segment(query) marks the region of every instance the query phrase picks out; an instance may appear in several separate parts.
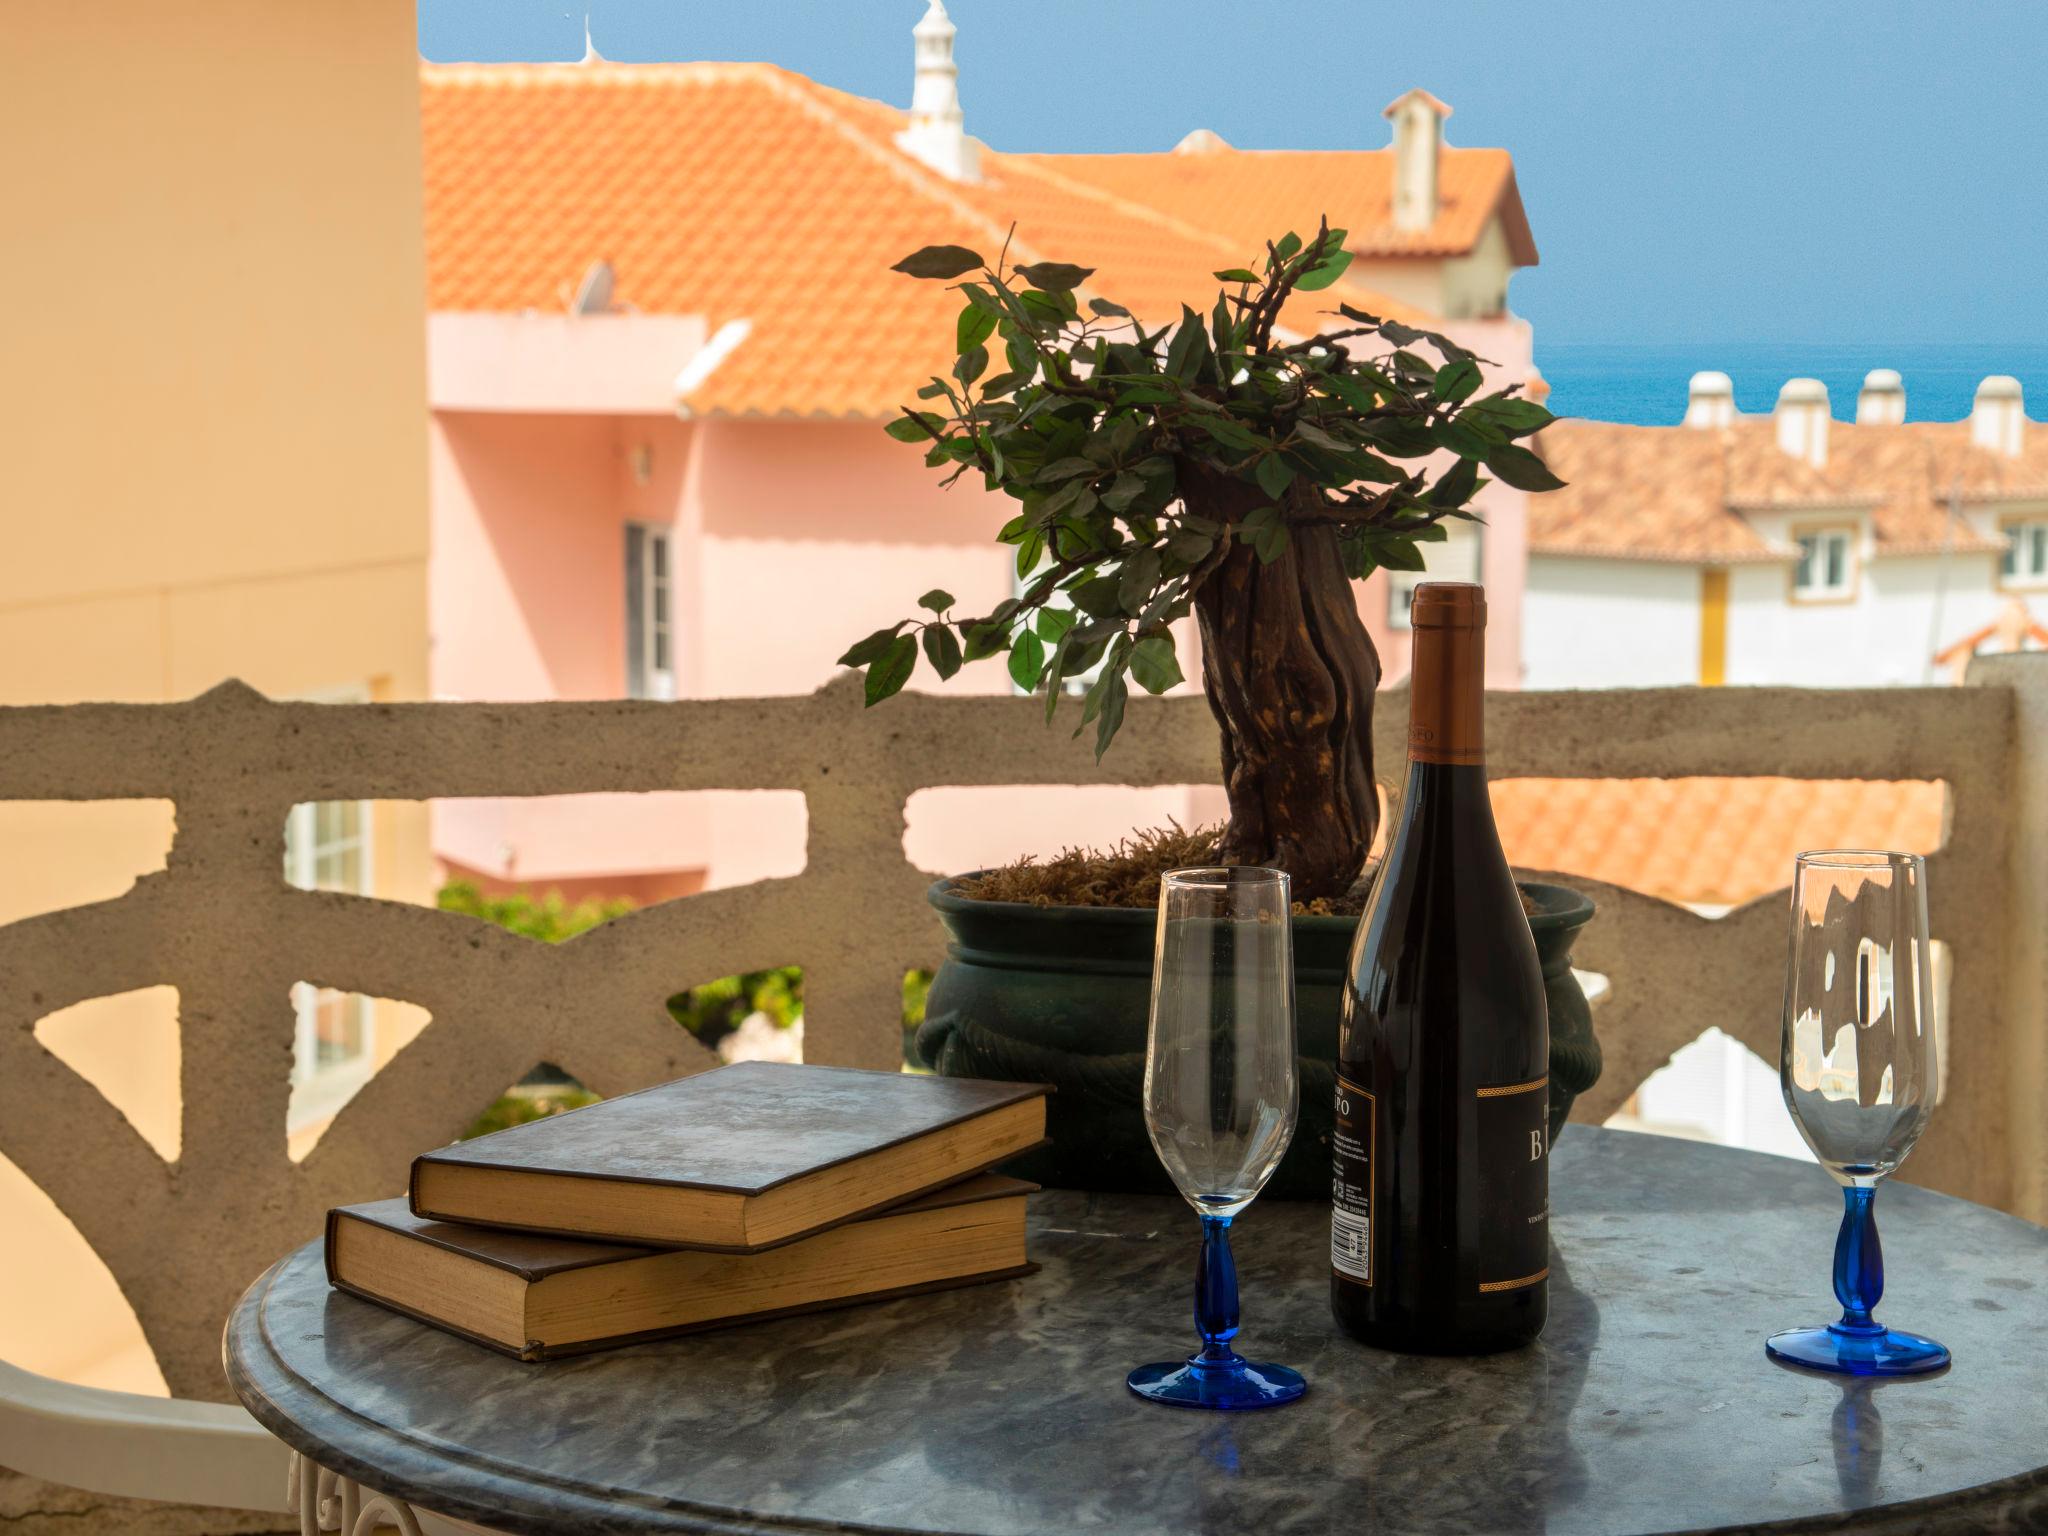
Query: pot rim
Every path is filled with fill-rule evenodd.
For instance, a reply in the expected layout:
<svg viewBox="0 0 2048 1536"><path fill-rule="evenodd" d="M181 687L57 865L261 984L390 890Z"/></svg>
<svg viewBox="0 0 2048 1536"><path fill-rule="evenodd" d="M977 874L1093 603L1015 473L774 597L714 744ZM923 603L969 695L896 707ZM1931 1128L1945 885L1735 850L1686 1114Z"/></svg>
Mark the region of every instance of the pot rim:
<svg viewBox="0 0 2048 1536"><path fill-rule="evenodd" d="M1052 921L1074 921L1079 913L1109 923L1152 925L1157 920L1154 908L1002 901L964 896L954 888L961 881L991 873L983 868L940 878L926 888L929 904L940 911L981 912ZM1563 885L1517 879L1516 886L1536 901L1541 910L1528 915L1532 931L1580 927L1595 914L1595 902L1582 892ZM1357 927L1358 916L1304 914L1292 917L1293 924L1316 930L1335 931Z"/></svg>

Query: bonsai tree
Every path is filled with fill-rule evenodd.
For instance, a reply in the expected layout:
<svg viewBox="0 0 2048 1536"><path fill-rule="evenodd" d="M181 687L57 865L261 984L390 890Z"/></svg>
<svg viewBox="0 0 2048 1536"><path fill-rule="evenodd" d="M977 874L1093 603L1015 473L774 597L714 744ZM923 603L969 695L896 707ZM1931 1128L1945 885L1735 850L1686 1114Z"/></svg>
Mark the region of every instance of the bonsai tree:
<svg viewBox="0 0 2048 1536"><path fill-rule="evenodd" d="M1446 519L1476 519L1469 505L1485 473L1532 492L1560 484L1519 440L1549 423L1550 413L1510 389L1480 396L1480 359L1447 338L1339 305L1342 323L1301 339L1285 340L1278 321L1289 298L1334 284L1352 259L1326 221L1308 242L1291 233L1267 246L1262 267L1217 271L1223 287L1206 316L1184 305L1178 323L1152 330L1113 301L1079 296L1093 269L1050 261L1013 267L958 246L924 247L895 266L910 278L951 283L962 294L951 375L934 378L886 429L899 440L927 444L927 464L980 478L1019 504L998 537L1015 548L1021 593L982 615L956 616L952 595L935 589L919 600L924 612L857 642L840 660L863 670L869 706L901 690L923 656L941 678L1001 652L1020 687L1043 690L1050 721L1070 680L1098 668L1082 699L1079 731L1093 723L1098 758L1120 729L1131 682L1155 694L1182 680L1170 624L1192 612L1199 623L1203 685L1220 730L1229 816L1223 860L1285 869L1300 900L1341 897L1362 870L1377 824L1370 717L1381 666L1349 585L1379 568L1422 570L1420 544L1444 538Z"/></svg>

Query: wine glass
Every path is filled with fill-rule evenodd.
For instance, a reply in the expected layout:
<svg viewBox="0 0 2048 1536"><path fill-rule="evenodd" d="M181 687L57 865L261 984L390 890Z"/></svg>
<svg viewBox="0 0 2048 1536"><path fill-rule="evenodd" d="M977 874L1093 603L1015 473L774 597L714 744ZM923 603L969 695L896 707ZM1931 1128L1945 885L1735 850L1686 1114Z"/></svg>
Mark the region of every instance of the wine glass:
<svg viewBox="0 0 2048 1536"><path fill-rule="evenodd" d="M1285 1153L1296 1125L1298 1098L1288 875L1268 868L1228 867L1170 871L1162 878L1144 1089L1147 1132L1166 1170L1202 1220L1203 1236L1196 1276L1194 1313L1202 1348L1185 1360L1144 1365L1128 1373L1130 1390L1153 1401L1198 1408L1247 1409L1291 1401L1306 1390L1303 1376L1284 1366L1248 1363L1231 1348L1239 1323L1237 1279L1228 1237L1231 1222L1261 1191Z"/></svg>
<svg viewBox="0 0 2048 1536"><path fill-rule="evenodd" d="M1765 1344L1772 1359L1861 1376L1905 1375L1939 1369L1950 1362L1949 1350L1929 1338L1884 1327L1871 1317L1883 1287L1882 1255L1872 1207L1877 1181L1903 1163L1936 1105L1937 1073L1924 860L1915 854L1826 850L1799 854L1792 893L1790 950L1781 1053L1781 1086L1789 1111L1816 1157L1844 1189L1845 1210L1835 1249L1834 1290L1844 1310L1837 1323L1776 1333Z"/></svg>

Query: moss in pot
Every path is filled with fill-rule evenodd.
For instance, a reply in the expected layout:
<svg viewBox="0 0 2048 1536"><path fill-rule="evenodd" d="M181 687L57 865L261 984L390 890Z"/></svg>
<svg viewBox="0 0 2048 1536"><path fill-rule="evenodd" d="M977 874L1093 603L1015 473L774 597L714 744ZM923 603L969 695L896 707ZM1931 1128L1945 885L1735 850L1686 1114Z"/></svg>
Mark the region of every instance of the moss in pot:
<svg viewBox="0 0 2048 1536"><path fill-rule="evenodd" d="M1080 899L1004 900L999 871L935 886L931 897L950 933L949 958L934 981L918 1053L944 1073L1057 1081L1053 1151L1038 1171L1049 1182L1097 1187L1164 1187L1138 1108L1158 870L1202 862L1281 868L1296 898L1297 1008L1303 1064L1301 1129L1271 1192L1326 1195L1336 1009L1364 866L1378 823L1370 718L1381 667L1351 586L1378 568L1422 570L1421 544L1441 539L1489 476L1536 493L1559 484L1523 440L1552 418L1512 387L1482 395L1482 361L1449 338L1375 317L1334 292L1352 258L1326 224L1309 241L1292 234L1269 244L1257 267L1224 269L1213 307L1156 327L1120 306L1090 268L938 245L907 256L898 271L957 288L956 362L887 428L953 479L972 473L1019 504L1000 533L1026 586L985 614L961 615L942 589L918 600L923 614L867 636L841 659L863 670L870 707L901 691L922 662L946 679L970 662L1001 655L1018 686L1044 693L1049 721L1060 715L1068 681L1094 673L1075 709L1101 755L1120 729L1131 682L1155 694L1182 682L1173 625L1191 617L1201 633L1202 683L1217 724L1229 822L1215 833L1157 835L1135 844L1152 877L1117 884L1109 859L1073 859ZM1584 899L1553 889L1560 916ZM1202 857L1173 840L1202 839Z"/></svg>

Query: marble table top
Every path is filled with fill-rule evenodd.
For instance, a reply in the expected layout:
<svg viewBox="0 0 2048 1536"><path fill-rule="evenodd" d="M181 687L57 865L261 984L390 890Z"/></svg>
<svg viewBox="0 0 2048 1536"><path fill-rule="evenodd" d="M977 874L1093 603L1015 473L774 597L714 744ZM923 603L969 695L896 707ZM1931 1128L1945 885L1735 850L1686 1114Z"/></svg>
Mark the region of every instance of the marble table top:
<svg viewBox="0 0 2048 1536"><path fill-rule="evenodd" d="M1555 1245L1549 1327L1536 1347L1465 1361L1379 1354L1335 1334L1327 1308L1326 1207L1256 1204L1237 1227L1246 1354L1298 1367L1312 1384L1301 1402L1253 1414L1215 1415L1148 1404L1124 1389L1129 1366L1187 1352L1197 1221L1177 1200L1050 1192L1034 1197L1032 1252L1044 1268L1027 1279L754 1325L542 1365L524 1365L328 1289L314 1243L259 1278L232 1317L225 1346L231 1384L260 1421L318 1463L421 1506L515 1533L892 1531L961 1533L1458 1532L1634 1533L1709 1530L2048 1530L2048 1230L1913 1187L1886 1185L1877 1202L1890 1282L1878 1317L1941 1338L1957 1363L1941 1376L1869 1385L1772 1364L1762 1350L1767 1332L1833 1318L1828 1276L1840 1198L1820 1169L1785 1159L1574 1125L1558 1141L1552 1177Z"/></svg>

